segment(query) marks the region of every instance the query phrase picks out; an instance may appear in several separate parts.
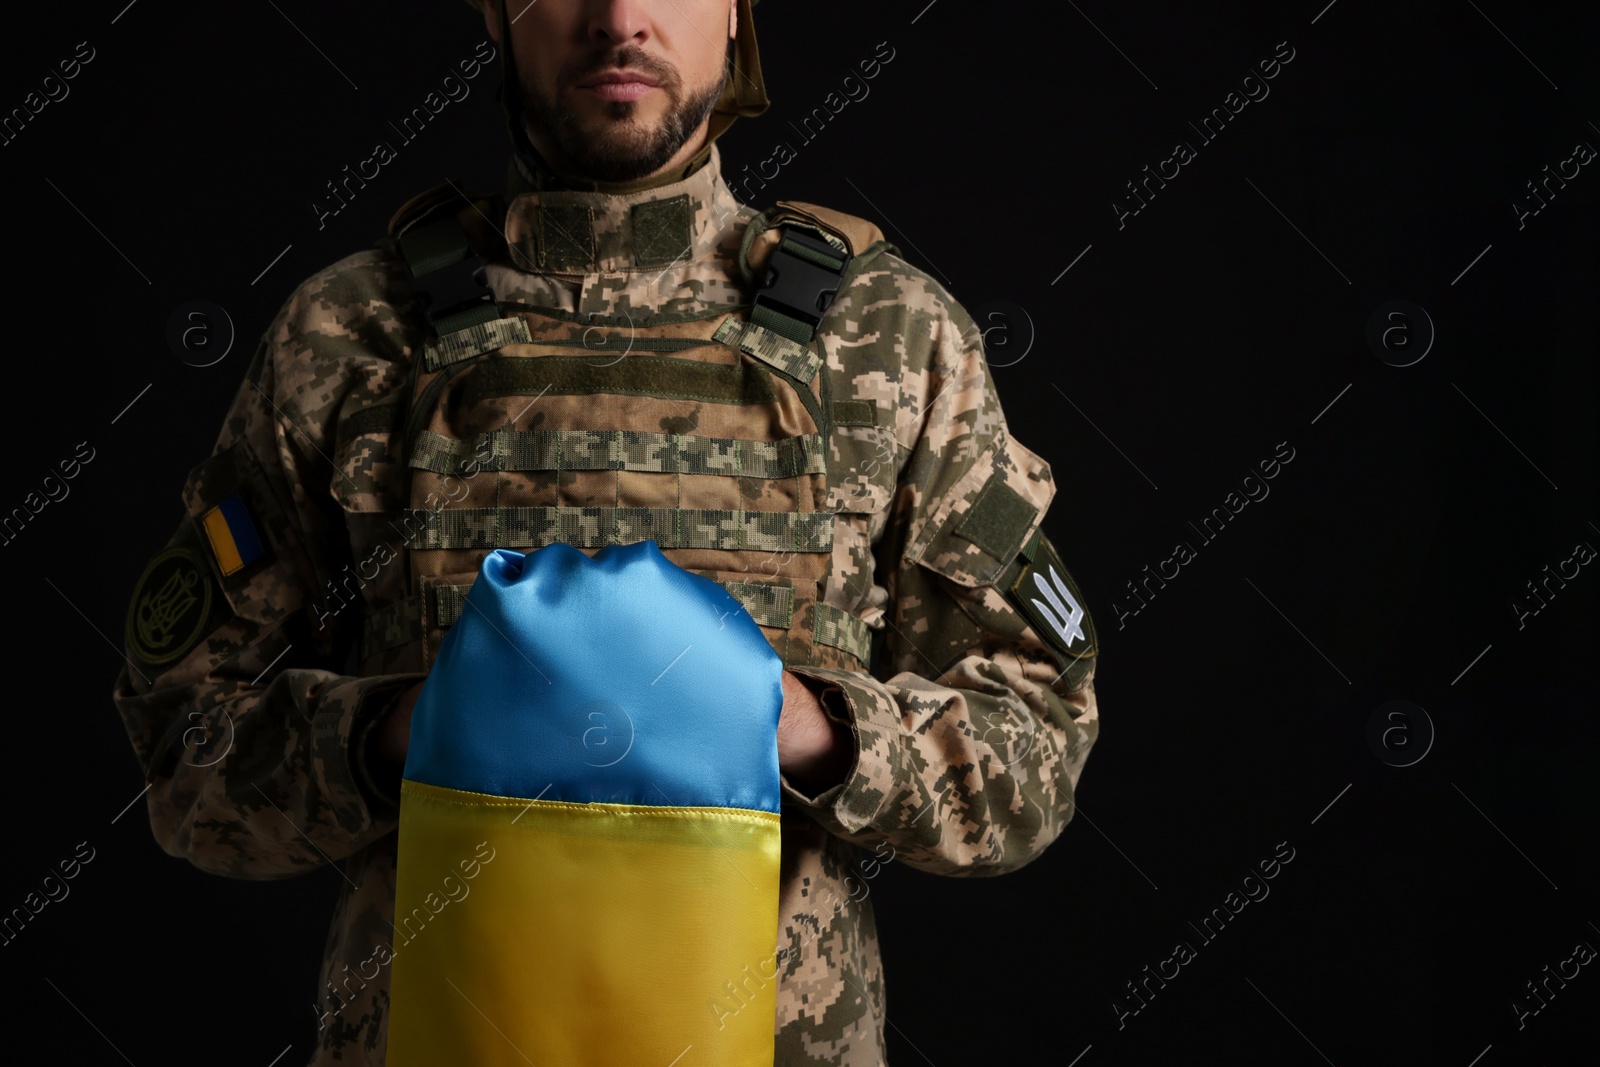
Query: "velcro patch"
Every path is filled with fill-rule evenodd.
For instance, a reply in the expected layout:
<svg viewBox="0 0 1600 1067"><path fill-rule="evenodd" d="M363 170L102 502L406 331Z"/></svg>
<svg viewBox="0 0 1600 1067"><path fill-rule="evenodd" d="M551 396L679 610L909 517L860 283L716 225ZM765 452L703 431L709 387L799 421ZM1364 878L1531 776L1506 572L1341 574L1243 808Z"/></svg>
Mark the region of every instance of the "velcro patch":
<svg viewBox="0 0 1600 1067"><path fill-rule="evenodd" d="M221 575L228 577L242 570L262 557L264 550L254 522L240 494L233 492L205 513L202 519L202 526Z"/></svg>
<svg viewBox="0 0 1600 1067"><path fill-rule="evenodd" d="M172 663L188 653L219 620L212 611L216 594L210 569L197 547L190 544L180 544L158 554L146 568L137 585L130 604L126 624L126 640L133 657L145 665L157 667Z"/></svg>
<svg viewBox="0 0 1600 1067"><path fill-rule="evenodd" d="M692 243L692 212L689 195L685 194L668 199L635 205L631 210L632 239L636 265L642 267L667 266L690 256Z"/></svg>
<svg viewBox="0 0 1600 1067"><path fill-rule="evenodd" d="M1096 632L1082 594L1062 563L1053 546L1041 531L1030 560L1022 567L1005 591L1055 654L1076 686L1091 668L1098 649Z"/></svg>
<svg viewBox="0 0 1600 1067"><path fill-rule="evenodd" d="M971 542L998 560L1009 561L1021 547L1022 541L1038 510L997 475L987 483L973 501L965 516L953 530L954 534Z"/></svg>
<svg viewBox="0 0 1600 1067"><path fill-rule="evenodd" d="M870 401L843 399L832 401L831 408L833 422L837 426L873 426L877 424L877 405Z"/></svg>

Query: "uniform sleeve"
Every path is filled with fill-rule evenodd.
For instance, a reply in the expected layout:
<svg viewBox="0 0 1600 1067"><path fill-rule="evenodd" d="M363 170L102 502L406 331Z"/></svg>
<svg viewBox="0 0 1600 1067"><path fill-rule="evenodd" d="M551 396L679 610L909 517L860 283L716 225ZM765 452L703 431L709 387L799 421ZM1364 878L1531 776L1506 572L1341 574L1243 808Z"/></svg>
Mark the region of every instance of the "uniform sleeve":
<svg viewBox="0 0 1600 1067"><path fill-rule="evenodd" d="M244 878L284 878L349 856L396 827L397 785L375 779L362 760L367 729L419 675L354 676L345 669L362 622L359 588L351 580L351 521L369 521L397 473L378 436L350 434L352 421L370 424L402 384L410 347L389 301L394 272L369 252L312 277L295 292L263 339L211 456L192 471L182 491L183 513L175 533L141 576L129 606L125 638L126 662L112 695L149 784L147 804L154 835L163 849L209 872Z"/></svg>
<svg viewBox="0 0 1600 1067"><path fill-rule="evenodd" d="M842 782L813 797L784 781L785 798L808 812L832 833L869 849L885 842L898 860L930 872L951 875L998 874L1020 867L1040 855L1071 818L1078 780L1099 728L1094 683L1098 641L1082 596L1043 527L1054 488L1049 464L1010 436L977 330L964 310L928 280L932 312L907 319L903 334L930 336L926 367L908 366L901 384L897 436L909 454L901 467L887 532L876 548L877 581L888 591L884 645L872 673L815 667L790 668L815 684L830 686L823 704L830 715L849 722L855 761Z"/></svg>

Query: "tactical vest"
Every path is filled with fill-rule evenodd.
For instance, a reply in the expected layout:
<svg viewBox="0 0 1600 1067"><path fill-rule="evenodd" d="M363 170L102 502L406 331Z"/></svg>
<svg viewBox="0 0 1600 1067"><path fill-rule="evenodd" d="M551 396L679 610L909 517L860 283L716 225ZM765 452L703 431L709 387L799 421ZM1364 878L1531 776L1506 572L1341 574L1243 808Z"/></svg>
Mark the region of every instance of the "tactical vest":
<svg viewBox="0 0 1600 1067"><path fill-rule="evenodd" d="M409 595L367 615L361 650L362 674L428 669L486 555L499 547L531 551L558 540L587 551L652 538L673 563L717 582L754 620L785 663L870 671L884 627L820 596L833 552L836 515L885 504L896 464L888 414L853 399L839 402L815 331L835 291L890 246L869 222L808 205L781 202L747 226L739 259L746 280L764 265L767 283L752 305L641 320L497 303L484 284L484 258L505 247L473 221L484 205L442 218L424 213L394 233L433 332L414 364L405 407L391 414L405 472L407 506L395 524L409 551ZM891 473L876 500L859 496L860 485L830 475L830 461L846 472L883 467Z"/></svg>

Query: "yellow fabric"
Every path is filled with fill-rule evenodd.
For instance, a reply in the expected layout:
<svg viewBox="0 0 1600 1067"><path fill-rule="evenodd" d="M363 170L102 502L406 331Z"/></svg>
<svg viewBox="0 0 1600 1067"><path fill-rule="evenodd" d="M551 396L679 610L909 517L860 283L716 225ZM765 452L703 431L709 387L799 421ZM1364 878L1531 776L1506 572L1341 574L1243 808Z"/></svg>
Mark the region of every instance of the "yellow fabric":
<svg viewBox="0 0 1600 1067"><path fill-rule="evenodd" d="M770 1066L777 986L770 971L778 931L779 816L740 809L578 804L490 796L406 781L402 785L391 1004L408 1006L389 1019L387 1063L392 1067L654 1064Z"/></svg>
<svg viewBox="0 0 1600 1067"><path fill-rule="evenodd" d="M215 507L204 513L203 526L211 545L221 571L224 576L231 575L241 569L243 564L236 542L227 520L220 507Z"/></svg>

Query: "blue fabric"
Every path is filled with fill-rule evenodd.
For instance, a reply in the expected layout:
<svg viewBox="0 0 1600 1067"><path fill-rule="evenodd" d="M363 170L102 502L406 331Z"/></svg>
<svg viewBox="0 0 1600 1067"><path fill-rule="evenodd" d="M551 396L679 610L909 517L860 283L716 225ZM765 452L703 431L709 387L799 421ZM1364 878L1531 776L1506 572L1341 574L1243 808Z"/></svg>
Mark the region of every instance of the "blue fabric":
<svg viewBox="0 0 1600 1067"><path fill-rule="evenodd" d="M654 541L601 548L593 557L560 541L527 554L500 548L486 557L457 622L447 633L414 711L405 776L413 781L496 796L668 806L720 806L778 812L780 799L775 731L782 702L782 662L744 608L717 584L667 561Z"/></svg>

